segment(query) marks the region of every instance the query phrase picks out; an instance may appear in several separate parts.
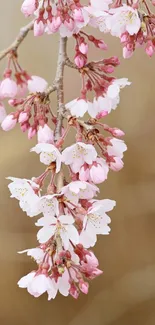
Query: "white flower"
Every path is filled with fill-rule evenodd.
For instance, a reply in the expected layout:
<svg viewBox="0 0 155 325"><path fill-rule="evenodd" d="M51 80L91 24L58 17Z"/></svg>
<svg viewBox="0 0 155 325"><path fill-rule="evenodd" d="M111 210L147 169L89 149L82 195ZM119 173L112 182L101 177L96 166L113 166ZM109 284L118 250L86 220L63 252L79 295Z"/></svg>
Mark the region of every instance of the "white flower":
<svg viewBox="0 0 155 325"><path fill-rule="evenodd" d="M47 215L51 215L53 216L58 215L59 211L58 206L58 202L56 198L57 195L47 195L40 197L39 196L35 194L34 189L38 189L38 185L30 180L29 180L10 177L8 179L12 181L8 186L11 193L11 197L16 199L19 200L19 204L22 210L27 213L28 216L33 217L41 213L45 214L47 217Z"/></svg>
<svg viewBox="0 0 155 325"><path fill-rule="evenodd" d="M106 22L107 24L107 28L110 29L112 35L115 36L119 37L126 31L131 35L137 34L141 26L141 22L138 13L138 11L130 6L128 6L124 4L123 6L116 8L111 9L109 12L110 13L109 17Z"/></svg>
<svg viewBox="0 0 155 325"><path fill-rule="evenodd" d="M111 211L114 207L116 203L116 202L111 200L105 199L107 200L97 200L93 202L92 203L92 207L90 207L87 214L84 219L83 225L83 229L80 235L80 243L82 243L86 249L87 248L94 246L96 242L97 238L96 234L108 235L110 231L110 229L108 225L111 221L109 217L106 213L106 212Z"/></svg>
<svg viewBox="0 0 155 325"><path fill-rule="evenodd" d="M34 216L38 214L36 210L36 209L39 199L38 195L35 194L34 190L38 190L38 185L30 180L17 178L11 177L6 178L10 180L13 182L9 184L8 187L11 193L11 198L17 198L15 199L19 200L19 204L22 210L26 212L28 216Z"/></svg>
<svg viewBox="0 0 155 325"><path fill-rule="evenodd" d="M70 215L62 215L57 218L49 216L48 217L44 217L38 220L36 224L38 226L43 226L43 228L39 230L38 234L37 235L38 241L41 243L45 243L53 236L60 236L64 247L66 249L68 249L69 245L69 240L71 240L76 245L79 241L79 237L78 233L76 229L73 225L74 221L74 218Z"/></svg>
<svg viewBox="0 0 155 325"><path fill-rule="evenodd" d="M33 93L38 92L44 92L46 89L48 85L47 81L44 79L38 76L31 76L31 79L28 80L28 88L29 92Z"/></svg>
<svg viewBox="0 0 155 325"><path fill-rule="evenodd" d="M48 295L48 300L53 299L54 299L57 293L57 286L54 280L50 279L49 277L44 274L36 274L35 270L20 279L18 283L18 286L21 288L27 288L27 291L32 295L35 297L38 297L47 291Z"/></svg>
<svg viewBox="0 0 155 325"><path fill-rule="evenodd" d="M74 173L80 172L79 171L81 167L84 163L91 164L97 157L97 153L95 149L92 145L83 143L81 142L77 142L77 143L65 149L62 154L62 160L66 165L70 165L71 168Z"/></svg>
<svg viewBox="0 0 155 325"><path fill-rule="evenodd" d="M91 109L92 103L89 101L87 101L83 99L76 99L66 104L66 108L69 109L72 115L78 117L83 117L85 113Z"/></svg>
<svg viewBox="0 0 155 325"><path fill-rule="evenodd" d="M92 198L97 195L95 194L100 191L99 190L97 186L93 185L83 181L76 181L72 182L62 188L61 193L65 195L69 201L73 202L74 204L78 204L79 199L92 199Z"/></svg>
<svg viewBox="0 0 155 325"><path fill-rule="evenodd" d="M107 148L107 152L109 156L112 156L122 158L123 156L123 152L127 150L127 147L123 140L118 139L116 138L112 138L110 141L111 145L108 145Z"/></svg>
<svg viewBox="0 0 155 325"><path fill-rule="evenodd" d="M47 143L40 143L30 150L36 152L38 154L40 154L40 161L46 165L50 165L52 162L56 162L56 172L57 174L60 170L61 166L61 155L59 151L54 145Z"/></svg>
<svg viewBox="0 0 155 325"><path fill-rule="evenodd" d="M130 83L127 78L121 78L119 79L115 79L112 83L108 88L106 95L109 98L113 99L117 97L118 95L119 97L120 90L126 86L129 85L131 85L131 81Z"/></svg>
<svg viewBox="0 0 155 325"><path fill-rule="evenodd" d="M28 249L21 251L17 252L20 254L27 253L27 256L30 256L35 259L35 261L39 264L42 262L45 255L45 253L41 248L37 247L37 248Z"/></svg>

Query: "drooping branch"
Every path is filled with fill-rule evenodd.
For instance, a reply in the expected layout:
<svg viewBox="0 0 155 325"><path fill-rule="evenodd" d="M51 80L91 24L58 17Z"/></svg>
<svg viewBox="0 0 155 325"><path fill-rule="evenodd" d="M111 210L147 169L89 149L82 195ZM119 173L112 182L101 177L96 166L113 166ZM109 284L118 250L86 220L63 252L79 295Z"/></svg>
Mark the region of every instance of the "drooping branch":
<svg viewBox="0 0 155 325"><path fill-rule="evenodd" d="M1 60L11 52L14 52L16 54L18 48L25 38L31 29L32 31L33 29L34 21L31 21L30 23L25 26L21 28L19 34L13 43L6 49L0 52L0 60Z"/></svg>
<svg viewBox="0 0 155 325"><path fill-rule="evenodd" d="M57 92L57 122L55 130L55 141L56 141L60 138L61 134L62 123L63 119L63 115L65 111L64 98L64 87L63 83L64 71L66 56L66 50L67 42L67 38L64 38L60 37L59 50L57 68L56 77L55 81Z"/></svg>

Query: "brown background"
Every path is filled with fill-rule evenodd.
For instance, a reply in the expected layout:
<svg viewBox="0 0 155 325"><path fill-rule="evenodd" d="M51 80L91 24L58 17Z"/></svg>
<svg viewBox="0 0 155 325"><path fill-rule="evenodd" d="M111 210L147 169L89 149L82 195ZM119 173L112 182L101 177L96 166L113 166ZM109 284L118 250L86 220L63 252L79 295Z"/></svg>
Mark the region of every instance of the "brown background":
<svg viewBox="0 0 155 325"><path fill-rule="evenodd" d="M128 145L128 151L125 155L125 168L119 173L110 173L108 181L102 186L101 197L116 199L117 207L112 214L112 232L110 236L100 238L95 249L100 261L100 266L104 271L104 275L91 282L90 292L88 296L81 295L79 301L74 301L71 297L67 299L58 295L55 301L47 302L46 296L36 299L32 297L23 289L18 289L16 283L20 277L27 273L36 265L27 257L18 255L16 251L31 247L35 247L36 243L35 237L36 231L33 220L29 218L20 210L16 201L10 199L5 176L28 177L39 175L43 168L34 154L29 154L29 150L36 141L28 142L25 134L21 134L19 127L8 133L0 132L0 202L1 206L0 213L0 324L5 325L51 325L77 325L81 324L96 325L155 325L155 254L154 250L155 240L155 142L155 104L154 94L155 75L154 70L155 58L149 59L142 50L138 50L131 60L121 60L121 65L116 72L117 77L128 77L132 82L132 86L123 91L119 108L108 117L108 122L113 126L123 128L126 133L126 141ZM20 49L20 63L29 72L46 78L50 83L54 77L58 42L58 35L35 39L30 34ZM0 49L4 48L13 40L21 25L27 23L20 12L20 5L22 1L0 1ZM66 101L74 98L78 95L77 88L81 85L75 71L68 70L66 74ZM105 39L109 45L109 51L106 55L121 55L121 49L118 40L107 35ZM92 48L92 57L101 58L101 52ZM69 52L72 57L72 44L69 44ZM3 72L4 63L1 63L0 68ZM55 102L54 95L52 99L54 108Z"/></svg>

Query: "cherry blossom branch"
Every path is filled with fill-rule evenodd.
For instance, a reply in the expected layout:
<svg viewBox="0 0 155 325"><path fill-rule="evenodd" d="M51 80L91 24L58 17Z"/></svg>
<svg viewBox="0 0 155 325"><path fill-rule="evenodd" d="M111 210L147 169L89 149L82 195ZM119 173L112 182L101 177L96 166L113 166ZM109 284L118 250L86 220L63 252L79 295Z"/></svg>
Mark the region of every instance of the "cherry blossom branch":
<svg viewBox="0 0 155 325"><path fill-rule="evenodd" d="M34 21L32 21L25 26L21 28L19 34L13 43L6 49L0 52L0 60L1 60L11 52L14 52L16 54L18 48L23 41L26 37L30 30L33 30Z"/></svg>
<svg viewBox="0 0 155 325"><path fill-rule="evenodd" d="M56 76L55 82L57 91L57 104L58 102L57 111L57 122L55 130L55 141L56 141L60 138L61 134L62 123L63 119L63 115L65 111L64 100L64 96L63 81L64 71L66 56L66 52L67 38L64 38L60 37L59 49L58 60Z"/></svg>

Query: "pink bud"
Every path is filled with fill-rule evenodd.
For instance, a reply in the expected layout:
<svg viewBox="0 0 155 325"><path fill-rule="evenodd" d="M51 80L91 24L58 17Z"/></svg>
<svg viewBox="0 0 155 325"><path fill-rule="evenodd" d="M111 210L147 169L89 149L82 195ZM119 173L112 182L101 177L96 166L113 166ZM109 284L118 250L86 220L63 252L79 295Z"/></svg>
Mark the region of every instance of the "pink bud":
<svg viewBox="0 0 155 325"><path fill-rule="evenodd" d="M30 128L30 124L28 122L24 122L24 123L20 125L20 126L22 132L25 132Z"/></svg>
<svg viewBox="0 0 155 325"><path fill-rule="evenodd" d="M87 54L88 52L88 44L87 44L83 42L82 42L79 47L79 51L83 54Z"/></svg>
<svg viewBox="0 0 155 325"><path fill-rule="evenodd" d="M17 86L16 82L14 81L10 78L6 78L3 80L2 81L0 85L0 93L2 98L14 98L17 94L18 89Z"/></svg>
<svg viewBox="0 0 155 325"><path fill-rule="evenodd" d="M38 76L31 76L31 79L28 80L28 89L30 93L40 92L44 92L46 89L48 85L48 84L45 79L42 78Z"/></svg>
<svg viewBox="0 0 155 325"><path fill-rule="evenodd" d="M152 41L148 41L146 47L145 51L148 56L152 57L152 56L154 53L154 47Z"/></svg>
<svg viewBox="0 0 155 325"><path fill-rule="evenodd" d="M54 142L53 131L49 128L47 124L44 124L44 126L39 126L38 132L37 135L38 139L38 143L52 143Z"/></svg>
<svg viewBox="0 0 155 325"><path fill-rule="evenodd" d="M70 18L69 20L65 20L64 23L65 26L71 31L73 31L74 27L74 23L73 19Z"/></svg>
<svg viewBox="0 0 155 325"><path fill-rule="evenodd" d="M26 17L27 17L33 14L36 9L35 3L36 5L36 0L25 0L22 5L21 10L21 11L25 16Z"/></svg>
<svg viewBox="0 0 155 325"><path fill-rule="evenodd" d="M14 128L17 122L17 119L14 118L13 114L10 114L6 116L1 125L1 126L4 131L8 131Z"/></svg>
<svg viewBox="0 0 155 325"><path fill-rule="evenodd" d="M134 51L130 51L126 48L128 47L123 47L123 57L126 58L130 58L132 56L133 52Z"/></svg>
<svg viewBox="0 0 155 325"><path fill-rule="evenodd" d="M79 287L81 291L85 294L88 294L89 286L90 285L86 282L84 282L81 278L79 281Z"/></svg>
<svg viewBox="0 0 155 325"><path fill-rule="evenodd" d="M89 180L89 175L90 177L89 173L89 169L86 165L86 167L84 166L82 166L79 172L79 178L81 181L85 181Z"/></svg>
<svg viewBox="0 0 155 325"><path fill-rule="evenodd" d="M25 112L24 111L20 113L18 120L19 123L24 123L25 122L29 119L29 115Z"/></svg>
<svg viewBox="0 0 155 325"><path fill-rule="evenodd" d="M103 50L107 50L108 49L107 44L104 44L106 43L102 40L98 40L100 41L95 42L95 45L99 48Z"/></svg>
<svg viewBox="0 0 155 325"><path fill-rule="evenodd" d="M37 19L34 23L34 36L39 36L43 35L45 27L42 21L40 20L38 23Z"/></svg>
<svg viewBox="0 0 155 325"><path fill-rule="evenodd" d="M75 299L77 299L79 296L79 291L75 284L73 283L72 282L70 289L69 293L70 293L71 296Z"/></svg>
<svg viewBox="0 0 155 325"><path fill-rule="evenodd" d="M33 138L36 134L37 132L35 128L31 127L30 127L28 131L28 138L29 140Z"/></svg>
<svg viewBox="0 0 155 325"><path fill-rule="evenodd" d="M79 69L83 67L86 63L86 60L83 55L78 54L75 58L75 60L74 58L75 63Z"/></svg>
<svg viewBox="0 0 155 325"><path fill-rule="evenodd" d="M47 25L49 29L50 32L53 33L57 32L59 28L60 27L62 22L60 16L56 17L53 17L52 21L51 23L48 19L47 24Z"/></svg>
<svg viewBox="0 0 155 325"><path fill-rule="evenodd" d="M129 34L123 33L120 38L121 43L123 43L128 41L128 35Z"/></svg>
<svg viewBox="0 0 155 325"><path fill-rule="evenodd" d="M22 105L24 103L24 99L10 99L9 101L8 99L8 104L12 107L17 107L15 106Z"/></svg>
<svg viewBox="0 0 155 325"><path fill-rule="evenodd" d="M117 128L113 128L107 127L107 130L105 127L105 131L106 130L112 134L113 136L117 137L121 137L125 135L125 133L121 130Z"/></svg>
<svg viewBox="0 0 155 325"><path fill-rule="evenodd" d="M108 112L103 110L104 111L99 112L96 117L96 119L100 119L108 115Z"/></svg>
<svg viewBox="0 0 155 325"><path fill-rule="evenodd" d="M0 102L0 123L2 123L6 116L6 111L4 106L3 103Z"/></svg>
<svg viewBox="0 0 155 325"><path fill-rule="evenodd" d="M107 179L108 171L109 173L109 168L107 164L104 160L105 159L99 158L98 159L97 157L96 162L93 163L90 169L90 181L94 183L95 184L99 184L103 182Z"/></svg>
<svg viewBox="0 0 155 325"><path fill-rule="evenodd" d="M79 9L75 9L73 12L73 16L74 20L78 21L79 22L84 22L84 18L81 10Z"/></svg>

